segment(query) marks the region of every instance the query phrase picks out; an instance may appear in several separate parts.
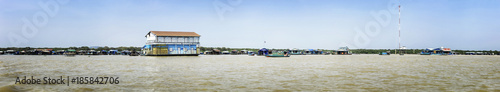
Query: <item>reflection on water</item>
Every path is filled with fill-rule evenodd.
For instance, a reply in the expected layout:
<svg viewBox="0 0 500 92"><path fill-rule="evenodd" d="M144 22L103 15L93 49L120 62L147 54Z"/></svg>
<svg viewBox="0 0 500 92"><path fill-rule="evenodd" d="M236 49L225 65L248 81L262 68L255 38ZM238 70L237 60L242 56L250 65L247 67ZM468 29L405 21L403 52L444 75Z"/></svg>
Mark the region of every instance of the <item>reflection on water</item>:
<svg viewBox="0 0 500 92"><path fill-rule="evenodd" d="M0 91L105 91L112 90L119 91L123 90L132 91L392 91L396 90L413 91L500 91L500 56L430 56L408 55L403 56L395 55L388 56L370 55L352 55L348 56L330 55L318 55L292 56L288 58L272 58L238 55L203 56L193 57L158 57L138 56L134 57L128 56L78 56L74 57L54 56L24 56L2 55L0 59ZM24 85L15 84L15 78L24 76L47 77L69 76L73 77L98 76L120 77L120 84L93 84L79 85L75 84L65 85Z"/></svg>

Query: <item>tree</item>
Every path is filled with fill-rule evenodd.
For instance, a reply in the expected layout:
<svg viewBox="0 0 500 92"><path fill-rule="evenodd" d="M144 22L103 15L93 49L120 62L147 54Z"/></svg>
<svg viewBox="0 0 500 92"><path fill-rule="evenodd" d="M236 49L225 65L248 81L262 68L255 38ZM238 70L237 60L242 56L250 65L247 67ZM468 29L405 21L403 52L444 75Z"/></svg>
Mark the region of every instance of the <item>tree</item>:
<svg viewBox="0 0 500 92"><path fill-rule="evenodd" d="M24 51L25 50L30 50L32 48L30 47L25 47Z"/></svg>
<svg viewBox="0 0 500 92"><path fill-rule="evenodd" d="M69 47L69 49L77 49L77 47Z"/></svg>
<svg viewBox="0 0 500 92"><path fill-rule="evenodd" d="M97 51L100 51L104 49L103 47L99 47L98 46Z"/></svg>
<svg viewBox="0 0 500 92"><path fill-rule="evenodd" d="M107 46L105 46L104 45L103 50L109 51L111 49Z"/></svg>
<svg viewBox="0 0 500 92"><path fill-rule="evenodd" d="M199 48L201 52L204 52L206 50L205 47L201 47L201 45Z"/></svg>
<svg viewBox="0 0 500 92"><path fill-rule="evenodd" d="M137 49L135 47L131 46L128 48L130 51L135 51Z"/></svg>
<svg viewBox="0 0 500 92"><path fill-rule="evenodd" d="M89 50L89 47L87 46L82 46L78 49L83 50Z"/></svg>

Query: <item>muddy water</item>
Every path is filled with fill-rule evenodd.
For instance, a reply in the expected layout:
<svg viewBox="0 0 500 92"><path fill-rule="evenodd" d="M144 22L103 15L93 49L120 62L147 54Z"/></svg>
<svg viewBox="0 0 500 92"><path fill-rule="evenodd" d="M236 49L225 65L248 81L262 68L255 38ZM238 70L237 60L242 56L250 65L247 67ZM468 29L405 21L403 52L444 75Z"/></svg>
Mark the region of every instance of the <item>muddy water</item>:
<svg viewBox="0 0 500 92"><path fill-rule="evenodd" d="M371 55L352 55L348 56L330 55L320 55L292 56L288 58L271 58L240 55L233 55L186 57L113 56L78 56L74 57L56 56L24 56L0 55L0 91L127 91L500 91L500 56L431 56L409 55L402 56L396 55L387 56ZM72 84L68 85L28 84L15 84L16 77L32 76L36 78L68 76L73 77L98 76L119 77L120 84Z"/></svg>

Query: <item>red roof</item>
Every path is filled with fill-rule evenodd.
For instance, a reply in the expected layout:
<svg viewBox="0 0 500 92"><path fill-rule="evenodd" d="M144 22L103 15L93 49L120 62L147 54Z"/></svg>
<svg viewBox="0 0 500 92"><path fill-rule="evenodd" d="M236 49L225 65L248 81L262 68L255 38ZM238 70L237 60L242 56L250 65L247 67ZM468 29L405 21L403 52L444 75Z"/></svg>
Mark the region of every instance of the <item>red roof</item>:
<svg viewBox="0 0 500 92"><path fill-rule="evenodd" d="M150 33L152 33L156 35L157 36L188 36L199 37L200 35L194 32L188 32L172 31L150 31Z"/></svg>

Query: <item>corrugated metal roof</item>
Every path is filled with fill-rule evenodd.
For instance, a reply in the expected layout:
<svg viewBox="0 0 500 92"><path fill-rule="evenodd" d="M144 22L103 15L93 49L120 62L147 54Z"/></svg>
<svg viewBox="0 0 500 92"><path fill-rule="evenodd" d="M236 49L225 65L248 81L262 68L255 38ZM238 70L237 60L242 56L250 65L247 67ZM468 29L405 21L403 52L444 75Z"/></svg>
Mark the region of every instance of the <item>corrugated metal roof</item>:
<svg viewBox="0 0 500 92"><path fill-rule="evenodd" d="M156 35L157 36L192 36L199 37L200 35L194 32L188 32L172 31L150 31L150 33L152 33Z"/></svg>

